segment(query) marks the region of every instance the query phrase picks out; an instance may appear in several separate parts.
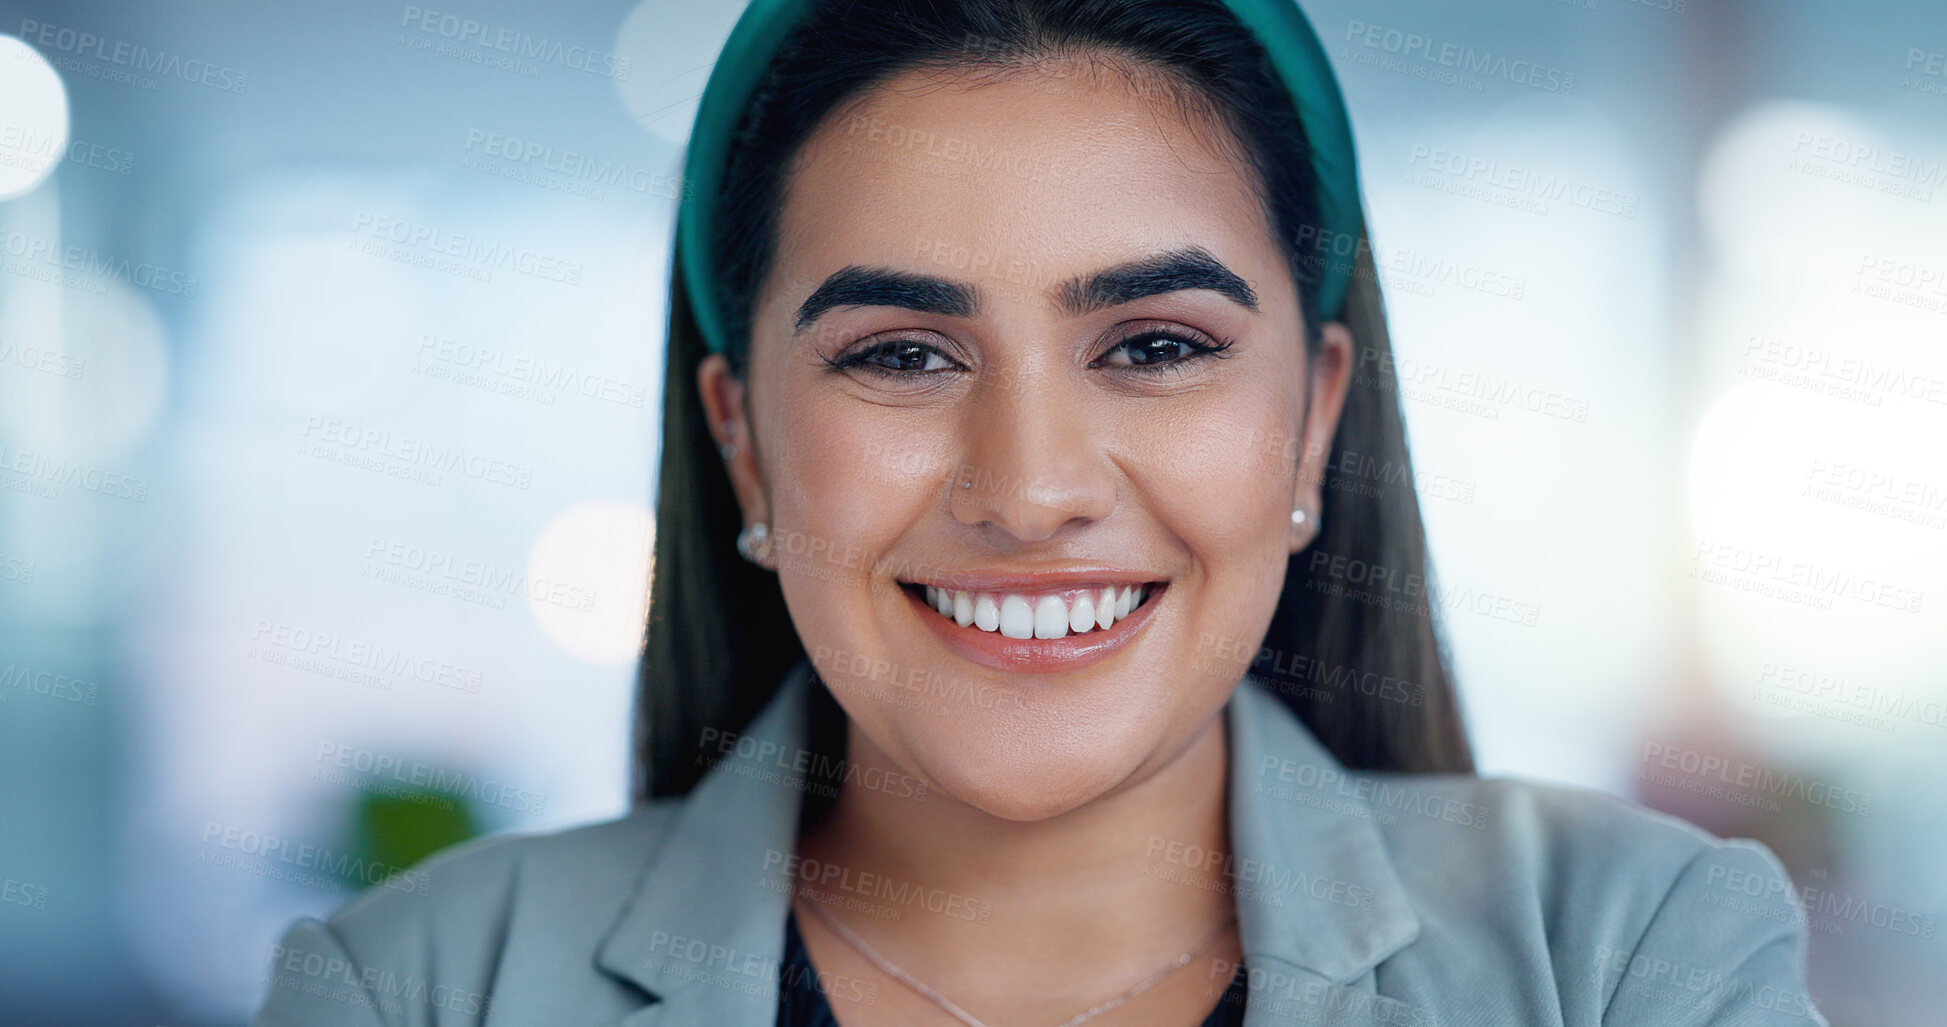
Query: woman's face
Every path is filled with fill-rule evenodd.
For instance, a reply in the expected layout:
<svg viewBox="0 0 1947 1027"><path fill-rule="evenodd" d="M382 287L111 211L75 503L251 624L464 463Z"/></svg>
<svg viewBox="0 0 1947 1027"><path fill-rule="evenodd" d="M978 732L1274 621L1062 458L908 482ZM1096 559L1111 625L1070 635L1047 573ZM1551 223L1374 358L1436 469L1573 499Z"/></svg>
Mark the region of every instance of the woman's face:
<svg viewBox="0 0 1947 1027"><path fill-rule="evenodd" d="M1149 777L1210 726L1263 639L1292 553L1311 540L1321 471L1348 377L1350 338L1335 324L1319 357L1306 359L1297 291L1246 172L1207 123L1189 120L1155 81L1069 61L983 81L912 72L827 119L792 165L771 274L756 300L747 382L728 379L721 357L707 361L699 379L720 440L741 443L730 469L747 521L767 521L782 593L809 657L853 722L853 759L889 763L976 809L1017 821L1054 816ZM926 601L927 584L967 593L944 615ZM1128 589L1147 593L1122 621L1102 609ZM1313 515L1294 528L1294 506Z"/></svg>

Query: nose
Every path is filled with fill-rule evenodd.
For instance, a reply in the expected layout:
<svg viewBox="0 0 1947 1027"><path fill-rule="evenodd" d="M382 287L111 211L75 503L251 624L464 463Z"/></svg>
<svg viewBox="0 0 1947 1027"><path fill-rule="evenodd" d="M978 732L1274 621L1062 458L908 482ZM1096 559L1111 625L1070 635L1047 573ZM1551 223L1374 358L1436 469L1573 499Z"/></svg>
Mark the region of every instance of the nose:
<svg viewBox="0 0 1947 1027"><path fill-rule="evenodd" d="M952 513L960 523L1006 533L1022 543L1047 540L1072 522L1087 523L1106 517L1115 505L1116 482L1102 419L1091 415L1091 406L1077 389L1064 388L1059 373L986 380L977 387L964 413L962 457L949 484Z"/></svg>

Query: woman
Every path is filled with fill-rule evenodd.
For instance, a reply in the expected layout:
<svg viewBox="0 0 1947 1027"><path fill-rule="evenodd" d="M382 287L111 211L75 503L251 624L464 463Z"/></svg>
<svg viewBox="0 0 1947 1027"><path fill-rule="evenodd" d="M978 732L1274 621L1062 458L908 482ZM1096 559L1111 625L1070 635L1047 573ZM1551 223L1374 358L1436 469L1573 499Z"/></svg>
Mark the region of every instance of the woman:
<svg viewBox="0 0 1947 1027"><path fill-rule="evenodd" d="M1822 1022L1802 987L1804 934L1771 854L1592 793L1476 778L1425 591L1425 547L1414 491L1334 478L1349 463L1409 467L1343 106L1317 40L1289 2L1200 0L759 0L745 13L714 73L693 135L673 290L655 576L638 711L639 808L625 819L559 834L478 841L427 863L427 895L376 889L324 922L303 920L284 938L261 1023L561 1023L1616 1024Z"/></svg>

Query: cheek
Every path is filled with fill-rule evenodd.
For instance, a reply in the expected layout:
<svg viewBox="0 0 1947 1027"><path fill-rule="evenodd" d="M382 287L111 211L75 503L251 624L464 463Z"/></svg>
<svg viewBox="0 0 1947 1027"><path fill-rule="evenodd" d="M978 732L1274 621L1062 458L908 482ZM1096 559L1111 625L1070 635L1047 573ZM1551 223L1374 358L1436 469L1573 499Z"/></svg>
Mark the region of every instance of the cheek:
<svg viewBox="0 0 1947 1027"><path fill-rule="evenodd" d="M866 623L874 582L883 575L910 576L905 569L884 565L885 554L895 548L899 538L943 503L940 493L951 469L950 450L937 423L928 429L883 408L843 398L785 402L770 435L775 441L768 456L771 503L777 536L774 547L781 583L795 610L806 612L800 632L859 632Z"/></svg>
<svg viewBox="0 0 1947 1027"><path fill-rule="evenodd" d="M1296 413L1288 401L1266 389L1240 388L1198 398L1144 423L1140 447L1130 452L1131 465L1147 504L1199 562L1214 571L1241 562L1260 564L1268 548L1283 552L1281 528L1287 524L1297 473Z"/></svg>

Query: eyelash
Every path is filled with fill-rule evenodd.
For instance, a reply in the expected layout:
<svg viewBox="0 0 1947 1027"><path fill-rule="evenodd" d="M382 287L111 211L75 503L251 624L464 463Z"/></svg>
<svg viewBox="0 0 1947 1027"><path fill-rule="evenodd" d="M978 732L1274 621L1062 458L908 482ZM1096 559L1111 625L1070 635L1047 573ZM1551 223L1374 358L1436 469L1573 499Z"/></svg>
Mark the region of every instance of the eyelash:
<svg viewBox="0 0 1947 1027"><path fill-rule="evenodd" d="M1150 329L1135 333L1117 343L1088 366L1095 367L1110 354L1133 344L1158 340L1167 340L1184 346L1189 352L1175 359L1149 364L1130 364L1129 369L1145 375L1163 376L1183 373L1192 362L1204 357L1224 358L1234 342L1233 338L1217 343L1204 342L1185 334L1162 329ZM869 362L870 358L899 345L916 346L935 353L940 352L936 347L910 339L892 339L865 346L836 358L821 358L828 367L835 371L862 369L874 374L891 378L907 378L940 373L944 370L900 370Z"/></svg>

